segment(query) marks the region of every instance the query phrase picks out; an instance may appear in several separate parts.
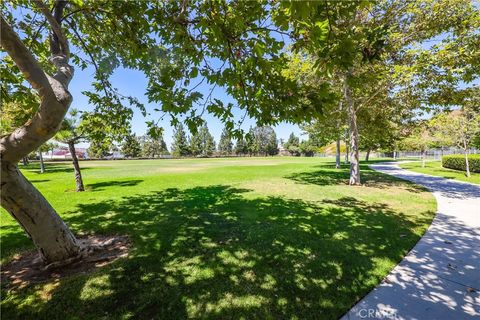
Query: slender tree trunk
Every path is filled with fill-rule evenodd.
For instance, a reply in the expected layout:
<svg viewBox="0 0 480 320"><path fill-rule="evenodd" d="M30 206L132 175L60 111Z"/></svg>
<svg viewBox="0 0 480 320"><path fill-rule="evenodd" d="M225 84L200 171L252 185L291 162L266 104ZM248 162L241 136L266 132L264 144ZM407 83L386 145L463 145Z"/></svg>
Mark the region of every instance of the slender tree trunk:
<svg viewBox="0 0 480 320"><path fill-rule="evenodd" d="M84 191L84 186L80 168L77 156L76 157L76 152L75 147L73 142L69 142L68 144L69 150L71 155L74 168L74 171L76 183L76 191L79 192Z"/></svg>
<svg viewBox="0 0 480 320"><path fill-rule="evenodd" d="M340 138L337 138L336 143L336 169L339 169L341 165L340 162L341 155L340 142Z"/></svg>
<svg viewBox="0 0 480 320"><path fill-rule="evenodd" d="M366 156L365 157L365 161L369 161L369 158L371 150L369 149L367 149Z"/></svg>
<svg viewBox="0 0 480 320"><path fill-rule="evenodd" d="M23 165L26 166L30 163L29 162L28 157L23 157L22 160Z"/></svg>
<svg viewBox="0 0 480 320"><path fill-rule="evenodd" d="M464 147L465 162L466 166L466 176L469 177L471 176L469 163L468 154L468 149L466 141L464 139L463 143Z"/></svg>
<svg viewBox="0 0 480 320"><path fill-rule="evenodd" d="M45 172L45 168L43 158L42 152L40 150L39 152L40 168L40 172L43 173Z"/></svg>
<svg viewBox="0 0 480 320"><path fill-rule="evenodd" d="M360 185L361 181L360 180L359 152L359 137L357 123L357 117L356 112L349 85L346 77L344 85L344 93L345 103L347 104L349 117L350 145L350 174L349 185Z"/></svg>
<svg viewBox="0 0 480 320"><path fill-rule="evenodd" d="M396 160L397 158L397 153L395 150L393 153L393 159Z"/></svg>
<svg viewBox="0 0 480 320"><path fill-rule="evenodd" d="M426 158L426 151L424 150L421 151L422 164L422 168L426 167L425 166Z"/></svg>
<svg viewBox="0 0 480 320"><path fill-rule="evenodd" d="M64 260L78 255L80 251L80 247L75 238L71 232L48 202L36 188L26 179L18 169L17 165L6 162L2 162L1 167L1 199L2 205L20 225L32 240L39 251L43 260L47 263Z"/></svg>
<svg viewBox="0 0 480 320"><path fill-rule="evenodd" d="M350 150L349 145L349 141L345 141L346 145L346 150L344 159L344 163L347 164L349 163L349 156Z"/></svg>

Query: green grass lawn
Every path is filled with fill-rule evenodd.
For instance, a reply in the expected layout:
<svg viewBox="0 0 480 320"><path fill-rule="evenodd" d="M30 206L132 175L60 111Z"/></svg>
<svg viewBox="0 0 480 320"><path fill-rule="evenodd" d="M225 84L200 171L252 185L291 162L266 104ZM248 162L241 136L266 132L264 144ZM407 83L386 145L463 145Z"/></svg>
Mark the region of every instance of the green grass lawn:
<svg viewBox="0 0 480 320"><path fill-rule="evenodd" d="M421 162L413 162L399 163L400 167L406 169L426 174L443 177L448 179L452 179L462 181L473 183L480 184L480 173L471 173L471 177L466 177L465 173L461 171L445 168L442 167L441 161L427 161L424 169L421 166Z"/></svg>
<svg viewBox="0 0 480 320"><path fill-rule="evenodd" d="M56 163L47 165L47 173L40 174L34 165L22 171L40 189L75 233L117 234L129 236L133 244L130 255L94 272L13 290L2 284L2 316L6 319L170 319L197 318L246 319L337 319L357 301L377 285L419 239L431 222L436 206L431 194L414 185L373 171L362 165L364 186L348 187L348 166L337 171L329 159L280 157L276 158L252 158L81 162L87 192L75 193L71 164ZM2 263L6 262L17 252L33 248L29 240L5 211L1 211Z"/></svg>

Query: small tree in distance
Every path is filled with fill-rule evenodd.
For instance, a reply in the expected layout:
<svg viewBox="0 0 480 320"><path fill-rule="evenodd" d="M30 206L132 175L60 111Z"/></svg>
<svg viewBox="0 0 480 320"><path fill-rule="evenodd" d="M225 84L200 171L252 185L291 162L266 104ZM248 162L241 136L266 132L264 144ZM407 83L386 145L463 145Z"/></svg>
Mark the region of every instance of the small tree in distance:
<svg viewBox="0 0 480 320"><path fill-rule="evenodd" d="M448 113L443 113L432 119L431 124L436 136L440 136L440 139L445 139L447 136L455 145L463 150L465 158L466 170L466 176L470 178L470 167L468 158L468 154L470 146L475 137L480 133L480 114L470 107L465 108Z"/></svg>
<svg viewBox="0 0 480 320"><path fill-rule="evenodd" d="M134 132L126 137L124 142L121 147L122 152L125 156L126 157L131 158L135 158L140 156L142 149L141 151L141 146Z"/></svg>
<svg viewBox="0 0 480 320"><path fill-rule="evenodd" d="M284 143L284 147L291 155L296 156L300 156L301 153L300 148L300 141L299 137L295 136L296 135L292 132L289 137L287 141L287 142Z"/></svg>
<svg viewBox="0 0 480 320"><path fill-rule="evenodd" d="M218 150L220 154L224 156L231 155L233 151L233 144L230 135L226 129L225 128L222 132L218 146Z"/></svg>
<svg viewBox="0 0 480 320"><path fill-rule="evenodd" d="M193 156L198 156L207 157L212 155L215 151L215 142L213 137L209 131L207 125L203 125L195 134L193 134L190 140L190 150Z"/></svg>
<svg viewBox="0 0 480 320"><path fill-rule="evenodd" d="M423 121L416 124L416 125L408 136L399 143L400 147L405 150L421 151L422 168L425 167L426 155L426 151L435 144L435 139L432 134L429 127L427 122Z"/></svg>
<svg viewBox="0 0 480 320"><path fill-rule="evenodd" d="M188 141L188 138L184 128L182 124L178 124L175 129L173 137L173 141L171 149L172 151L172 155L175 157L182 157L190 155L191 153Z"/></svg>
<svg viewBox="0 0 480 320"><path fill-rule="evenodd" d="M243 137L239 139L238 139L236 143L234 151L236 155L240 155L244 156L248 154L248 149L247 142Z"/></svg>

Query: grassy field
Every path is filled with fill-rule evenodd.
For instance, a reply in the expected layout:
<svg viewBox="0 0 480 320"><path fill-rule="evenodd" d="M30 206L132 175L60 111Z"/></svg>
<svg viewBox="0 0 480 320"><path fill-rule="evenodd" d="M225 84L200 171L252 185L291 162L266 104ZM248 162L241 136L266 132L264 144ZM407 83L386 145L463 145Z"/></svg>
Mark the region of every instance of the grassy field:
<svg viewBox="0 0 480 320"><path fill-rule="evenodd" d="M480 173L471 173L471 177L466 177L465 173L461 171L445 168L442 167L441 161L427 161L424 169L421 166L421 162L412 162L400 163L400 167L417 172L446 178L473 183L480 184Z"/></svg>
<svg viewBox="0 0 480 320"><path fill-rule="evenodd" d="M47 173L40 174L34 165L22 171L44 194L76 233L115 234L128 235L133 243L130 255L94 272L20 289L9 289L2 283L2 316L6 319L180 319L188 318L261 319L337 319L379 282L420 238L430 223L435 211L435 202L431 194L416 186L373 171L362 165L364 186L348 187L348 167L336 170L330 160L315 158L252 158L81 162L87 191L75 194L73 172L70 164L55 163L47 165ZM1 211L2 263L6 262L17 252L33 248L29 240L6 212Z"/></svg>

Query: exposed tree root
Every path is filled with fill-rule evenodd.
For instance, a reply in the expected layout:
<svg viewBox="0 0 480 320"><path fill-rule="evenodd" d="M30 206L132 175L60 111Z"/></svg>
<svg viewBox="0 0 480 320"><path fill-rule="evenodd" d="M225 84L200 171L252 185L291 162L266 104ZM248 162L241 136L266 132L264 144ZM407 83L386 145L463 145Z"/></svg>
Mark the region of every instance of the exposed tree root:
<svg viewBox="0 0 480 320"><path fill-rule="evenodd" d="M27 252L17 256L10 262L1 268L2 286L23 287L31 283L37 283L60 278L79 273L84 273L92 269L106 265L121 257L127 256L130 245L127 237L123 236L90 236L78 239L82 248L78 255L69 259L44 265L38 253L33 251Z"/></svg>

